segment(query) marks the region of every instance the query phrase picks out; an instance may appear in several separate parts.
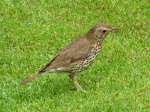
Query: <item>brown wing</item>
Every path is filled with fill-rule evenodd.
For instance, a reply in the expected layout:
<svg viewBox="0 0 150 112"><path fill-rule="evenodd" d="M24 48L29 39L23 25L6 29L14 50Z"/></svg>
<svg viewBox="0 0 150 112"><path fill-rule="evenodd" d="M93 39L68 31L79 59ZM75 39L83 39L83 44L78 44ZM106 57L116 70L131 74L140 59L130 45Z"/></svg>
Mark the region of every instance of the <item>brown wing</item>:
<svg viewBox="0 0 150 112"><path fill-rule="evenodd" d="M60 68L64 68L68 66L72 63L76 61L79 61L87 57L89 52L90 50L91 52L91 45L88 39L86 38L81 38L79 39L68 46L61 51L53 60L42 68L39 72L42 72L54 70L54 71Z"/></svg>

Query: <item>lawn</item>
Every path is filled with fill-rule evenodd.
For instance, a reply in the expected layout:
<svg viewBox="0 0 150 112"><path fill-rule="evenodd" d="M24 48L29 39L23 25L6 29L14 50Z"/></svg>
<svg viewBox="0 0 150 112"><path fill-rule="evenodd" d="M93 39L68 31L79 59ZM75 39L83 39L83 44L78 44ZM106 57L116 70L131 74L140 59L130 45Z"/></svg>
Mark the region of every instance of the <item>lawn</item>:
<svg viewBox="0 0 150 112"><path fill-rule="evenodd" d="M0 112L150 112L150 12L150 4L149 0L1 0L0 3ZM28 86L24 86L20 85L20 81L29 75L34 73L42 66L48 62L66 45L85 33L97 23L106 23L116 27L120 28L120 32L111 34L105 39L102 52L98 56L96 62L87 70L80 73L79 79L82 86L86 89L87 93L77 92L71 89L74 87L65 73L50 73L47 75L38 79Z"/></svg>

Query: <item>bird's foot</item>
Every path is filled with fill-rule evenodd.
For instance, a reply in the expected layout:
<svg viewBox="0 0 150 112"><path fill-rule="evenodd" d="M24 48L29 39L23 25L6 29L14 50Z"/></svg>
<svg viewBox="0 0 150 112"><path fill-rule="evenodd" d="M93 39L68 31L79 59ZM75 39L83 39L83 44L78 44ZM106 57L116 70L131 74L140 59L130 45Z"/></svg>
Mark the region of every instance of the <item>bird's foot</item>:
<svg viewBox="0 0 150 112"><path fill-rule="evenodd" d="M77 92L81 92L86 93L88 92L82 88L77 88Z"/></svg>
<svg viewBox="0 0 150 112"><path fill-rule="evenodd" d="M76 75L69 75L70 78L73 82L75 89L79 92L81 92L86 93L86 92L80 85L77 79L76 80Z"/></svg>
<svg viewBox="0 0 150 112"><path fill-rule="evenodd" d="M86 93L86 90L83 89L77 81L76 80L74 84L75 86L77 91L80 92Z"/></svg>

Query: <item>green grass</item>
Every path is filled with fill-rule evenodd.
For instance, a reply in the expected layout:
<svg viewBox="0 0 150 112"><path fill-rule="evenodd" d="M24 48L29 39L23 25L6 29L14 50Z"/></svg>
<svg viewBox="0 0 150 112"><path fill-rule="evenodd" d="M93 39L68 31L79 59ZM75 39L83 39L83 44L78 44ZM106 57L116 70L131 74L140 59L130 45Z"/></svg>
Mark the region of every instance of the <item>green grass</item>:
<svg viewBox="0 0 150 112"><path fill-rule="evenodd" d="M149 22L150 15L149 13L150 5L148 0L67 0L1 0L0 3L0 112L149 112L150 110L150 20ZM39 79L28 86L24 87L20 85L20 81L30 74L34 73L43 65L53 58L58 51L80 35L82 35L97 23L106 23L121 29L119 33L109 35L104 42L101 54L97 57L97 61L87 70L81 73L79 78L82 86L86 89L87 93L86 94L78 92L72 90L72 85L65 73L61 74L53 73Z"/></svg>

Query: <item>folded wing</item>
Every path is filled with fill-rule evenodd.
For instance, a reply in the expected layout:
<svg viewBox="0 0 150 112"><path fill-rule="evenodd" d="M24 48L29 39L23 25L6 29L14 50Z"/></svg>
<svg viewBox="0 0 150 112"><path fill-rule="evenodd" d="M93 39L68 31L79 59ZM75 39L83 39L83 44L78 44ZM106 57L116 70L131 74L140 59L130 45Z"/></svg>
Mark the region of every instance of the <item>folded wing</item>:
<svg viewBox="0 0 150 112"><path fill-rule="evenodd" d="M50 62L43 67L39 72L54 71L64 71L68 69L69 65L75 62L75 61L78 62L76 61L81 61L87 57L89 52L91 51L91 47L90 45L92 44L89 44L89 40L86 38L81 38L77 40L69 45L65 48Z"/></svg>

